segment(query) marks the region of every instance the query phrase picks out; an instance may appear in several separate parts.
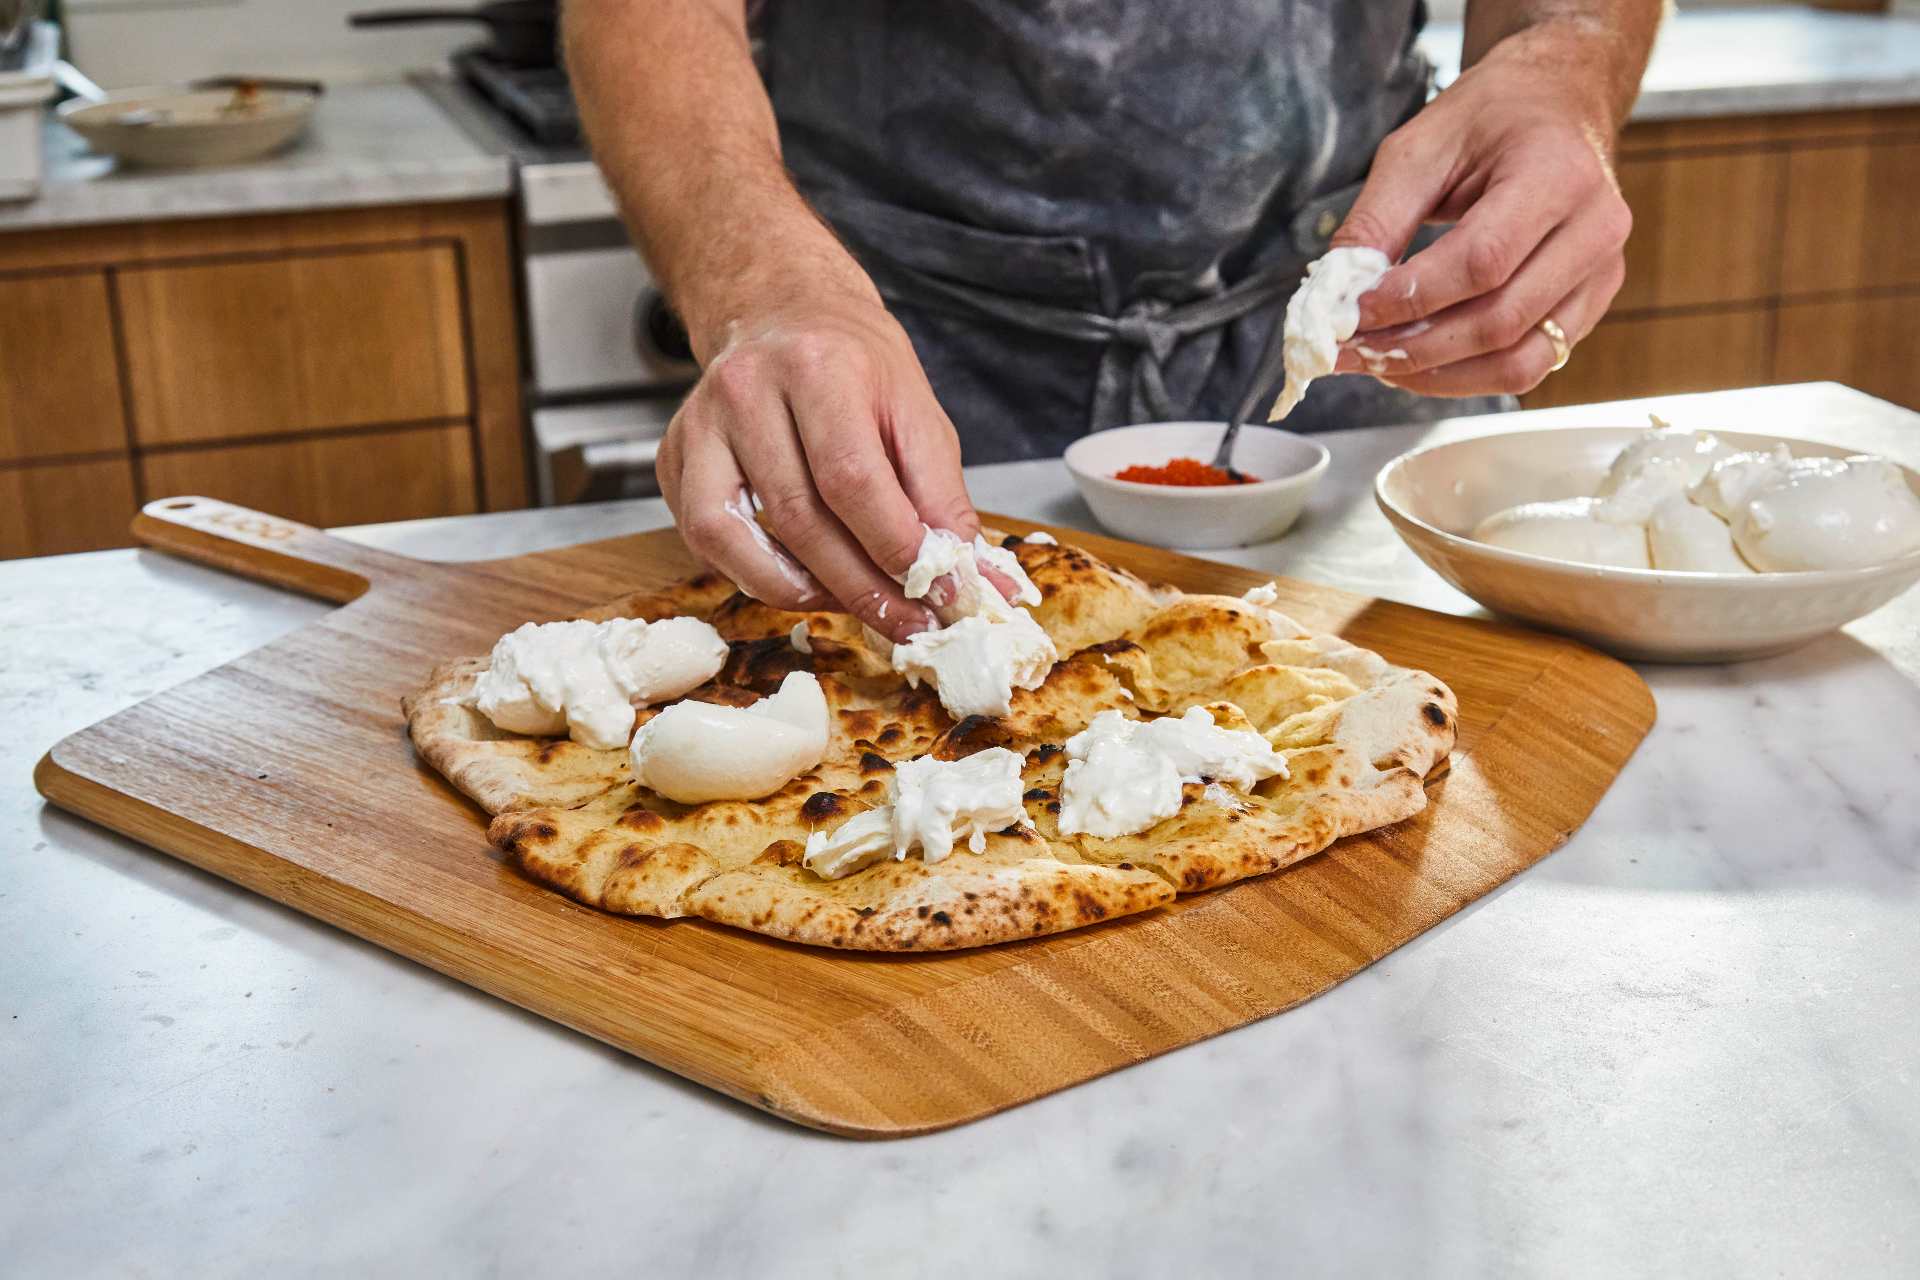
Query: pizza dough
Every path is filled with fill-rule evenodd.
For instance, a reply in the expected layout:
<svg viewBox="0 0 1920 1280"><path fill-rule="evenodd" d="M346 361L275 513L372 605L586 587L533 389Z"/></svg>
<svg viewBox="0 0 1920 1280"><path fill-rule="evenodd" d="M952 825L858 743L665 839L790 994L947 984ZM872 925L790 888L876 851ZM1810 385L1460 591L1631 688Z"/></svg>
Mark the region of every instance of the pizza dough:
<svg viewBox="0 0 1920 1280"><path fill-rule="evenodd" d="M801 943L877 951L947 950L1053 933L1158 908L1174 898L1279 869L1319 851L1336 839L1410 817L1426 805L1423 777L1446 757L1455 737L1456 701L1443 682L1327 636L1313 636L1262 601L1158 589L1070 544L1004 538L1043 596L1031 613L1063 656L1037 689L1015 691L1007 715L951 720L931 689L911 689L846 614L781 612L731 591L710 575L609 603L587 617L704 617L730 645L726 665L689 698L740 707L772 694L792 671L813 672L829 709L829 742L821 762L763 800L677 804L636 784L625 751L596 751L562 738L523 737L499 731L469 705L484 657L445 663L403 704L418 754L493 816L488 838L531 878L589 906L629 916L697 917ZM1287 761L1287 771L1243 788L1210 778L1183 781L1178 810L1145 831L1109 839L1059 830L1067 742L1104 710L1142 718L1179 714L1204 707L1218 727L1260 732ZM802 864L808 838L886 803L894 765L927 754L951 760L1000 747L1022 756L1026 817L936 860L886 858L842 878L825 880ZM636 710L636 726L660 711Z"/></svg>

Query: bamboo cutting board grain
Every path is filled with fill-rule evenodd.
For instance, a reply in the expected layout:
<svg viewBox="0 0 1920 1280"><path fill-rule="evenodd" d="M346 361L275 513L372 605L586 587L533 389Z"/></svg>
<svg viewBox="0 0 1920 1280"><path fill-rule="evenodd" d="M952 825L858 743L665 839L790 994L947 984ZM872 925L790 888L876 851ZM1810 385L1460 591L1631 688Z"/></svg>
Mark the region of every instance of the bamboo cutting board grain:
<svg viewBox="0 0 1920 1280"><path fill-rule="evenodd" d="M686 575L694 566L670 530L479 564L415 562L206 498L152 502L134 524L141 540L207 563L346 605L305 629L61 741L40 764L35 781L54 803L659 1065L796 1122L852 1136L901 1136L962 1123L1288 1008L1338 983L1546 855L1589 813L1654 720L1652 696L1630 669L1570 641L1281 579L1278 606L1302 621L1441 676L1459 695L1459 739L1449 772L1430 783L1427 812L1283 871L1094 929L973 952L893 957L813 950L696 921L628 920L581 907L524 879L485 844L483 815L413 757L397 703L438 660L486 651L501 632ZM1239 592L1265 579L1256 573L1071 531L1061 534L1101 556L1189 590Z"/></svg>

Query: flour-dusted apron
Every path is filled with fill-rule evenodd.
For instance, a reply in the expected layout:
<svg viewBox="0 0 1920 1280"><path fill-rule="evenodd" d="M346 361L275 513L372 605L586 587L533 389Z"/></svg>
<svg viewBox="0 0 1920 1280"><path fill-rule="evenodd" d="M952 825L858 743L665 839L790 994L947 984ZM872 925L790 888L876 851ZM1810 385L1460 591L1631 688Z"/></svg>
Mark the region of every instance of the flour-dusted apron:
<svg viewBox="0 0 1920 1280"><path fill-rule="evenodd" d="M759 25L763 58L788 164L800 187L870 272L910 337L972 463L1055 455L1084 432L1131 421L1224 417L1240 397L1286 299L1350 206L1380 139L1424 103L1430 70L1411 44L1425 13L1419 0L769 0ZM1505 402L1428 401L1355 376L1321 380L1286 424L1300 430L1411 420L1504 407Z"/></svg>

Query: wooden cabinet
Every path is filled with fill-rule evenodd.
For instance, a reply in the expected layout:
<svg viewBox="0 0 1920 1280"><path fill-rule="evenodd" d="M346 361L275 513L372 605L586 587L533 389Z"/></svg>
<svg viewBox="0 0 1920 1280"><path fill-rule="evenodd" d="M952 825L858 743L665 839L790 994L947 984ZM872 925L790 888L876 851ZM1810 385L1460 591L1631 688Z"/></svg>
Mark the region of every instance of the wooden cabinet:
<svg viewBox="0 0 1920 1280"><path fill-rule="evenodd" d="M1920 288L1870 296L1783 303L1779 310L1771 381L1783 382L1831 379L1909 407L1920 408Z"/></svg>
<svg viewBox="0 0 1920 1280"><path fill-rule="evenodd" d="M1547 380L1526 399L1529 408L1617 399L1615 388L1630 382L1657 387L1662 394L1756 385L1772 381L1769 357L1772 316L1763 306L1735 310L1673 315L1653 314L1601 323L1579 346L1578 359Z"/></svg>
<svg viewBox="0 0 1920 1280"><path fill-rule="evenodd" d="M1920 197L1920 121L1912 137L1897 132L1875 142L1801 146L1788 154L1782 292L1789 296L1920 285L1920 235L1915 234L1914 204Z"/></svg>
<svg viewBox="0 0 1920 1280"><path fill-rule="evenodd" d="M1909 211L1920 188L1920 108L1891 108L1634 125L1623 136L1619 166L1620 186L1635 214L1625 282L1608 316L1580 345L1571 363L1522 400L1532 407L1788 381L1835 380L1920 409L1920 377L1911 336L1920 317L1920 243Z"/></svg>
<svg viewBox="0 0 1920 1280"><path fill-rule="evenodd" d="M140 443L163 444L398 423L463 419L469 408L458 265L450 247L429 245L396 249L293 254L270 259L141 267L118 272L128 379L135 411L134 436Z"/></svg>
<svg viewBox="0 0 1920 1280"><path fill-rule="evenodd" d="M1769 298L1778 287L1779 191L1785 168L1778 153L1737 151L1626 156L1619 168L1620 187L1637 221L1626 250L1627 276L1613 305L1617 313Z"/></svg>
<svg viewBox="0 0 1920 1280"><path fill-rule="evenodd" d="M221 497L322 526L519 507L529 500L506 205L495 201L0 234L0 528L0 558L124 545L128 521L141 502L179 492Z"/></svg>
<svg viewBox="0 0 1920 1280"><path fill-rule="evenodd" d="M0 279L0 465L25 460L106 453L124 450L127 443L121 396L115 369L113 334L107 282L103 271L39 273Z"/></svg>
<svg viewBox="0 0 1920 1280"><path fill-rule="evenodd" d="M474 512L478 508L469 435L462 425L430 429L320 435L296 440L147 453L139 461L143 492L153 496L186 493L211 494L261 511L304 519L300 512L325 511L334 523L349 524Z"/></svg>
<svg viewBox="0 0 1920 1280"><path fill-rule="evenodd" d="M132 464L126 456L99 459L28 463L0 468L0 546L16 554L53 555L130 544L127 526L136 504Z"/></svg>

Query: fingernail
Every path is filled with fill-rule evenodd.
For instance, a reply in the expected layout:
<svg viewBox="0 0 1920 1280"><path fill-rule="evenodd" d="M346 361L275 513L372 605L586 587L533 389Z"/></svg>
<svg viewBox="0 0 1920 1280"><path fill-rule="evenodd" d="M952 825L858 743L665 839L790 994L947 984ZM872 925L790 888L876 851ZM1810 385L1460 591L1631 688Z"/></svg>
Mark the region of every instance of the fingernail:
<svg viewBox="0 0 1920 1280"><path fill-rule="evenodd" d="M924 599L934 609L942 608L951 604L957 598L959 587L957 578L950 573L935 579L930 585Z"/></svg>
<svg viewBox="0 0 1920 1280"><path fill-rule="evenodd" d="M893 637L896 642L903 642L912 636L938 628L939 624L937 617L927 610L914 606L912 612L898 620L898 626L893 629Z"/></svg>

